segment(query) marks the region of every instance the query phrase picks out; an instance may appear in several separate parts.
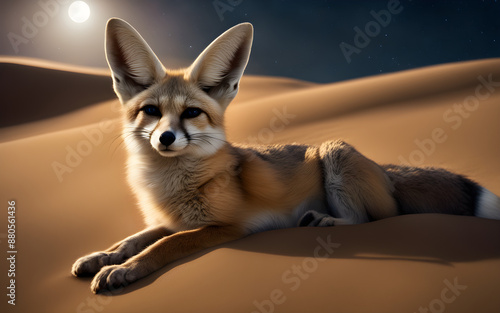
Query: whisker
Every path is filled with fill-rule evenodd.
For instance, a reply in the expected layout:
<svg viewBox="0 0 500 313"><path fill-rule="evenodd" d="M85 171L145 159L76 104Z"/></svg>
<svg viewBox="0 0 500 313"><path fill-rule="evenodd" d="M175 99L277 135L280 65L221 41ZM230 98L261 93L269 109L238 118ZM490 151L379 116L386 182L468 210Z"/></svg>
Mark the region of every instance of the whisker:
<svg viewBox="0 0 500 313"><path fill-rule="evenodd" d="M210 133L205 133L201 134L195 134L191 135L191 139L196 140L200 140L208 143L212 143L209 141L217 140L215 141L220 141L225 143L229 143L224 139L223 139L213 136L212 137ZM214 135L219 135L215 133L214 133Z"/></svg>
<svg viewBox="0 0 500 313"><path fill-rule="evenodd" d="M112 139L108 152L112 151L111 152L111 158L113 159L115 156L118 150L124 143L123 139L121 135L117 135L114 139ZM115 144L117 143L114 148L113 147L114 143Z"/></svg>
<svg viewBox="0 0 500 313"><path fill-rule="evenodd" d="M115 139L115 141L119 139L121 139L121 141L116 148L116 150L123 145L125 145L125 140L129 138L138 138L142 139L149 140L152 132L146 129L142 128L136 129L138 128L129 127L125 127L122 135Z"/></svg>

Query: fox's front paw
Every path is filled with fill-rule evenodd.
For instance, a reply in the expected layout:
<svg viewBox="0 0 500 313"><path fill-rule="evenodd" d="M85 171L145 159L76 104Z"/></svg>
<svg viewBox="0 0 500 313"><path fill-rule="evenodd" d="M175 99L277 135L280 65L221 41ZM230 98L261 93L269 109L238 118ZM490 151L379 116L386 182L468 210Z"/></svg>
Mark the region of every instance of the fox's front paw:
<svg viewBox="0 0 500 313"><path fill-rule="evenodd" d="M140 278L133 274L132 268L122 265L112 265L110 266L106 266L101 269L94 278L91 284L91 290L96 294L100 292L109 291L114 291L131 283Z"/></svg>
<svg viewBox="0 0 500 313"><path fill-rule="evenodd" d="M85 276L92 276L96 274L102 267L108 265L110 261L110 255L105 252L96 252L91 254L90 254L80 258L74 263L71 271L73 275L78 277Z"/></svg>

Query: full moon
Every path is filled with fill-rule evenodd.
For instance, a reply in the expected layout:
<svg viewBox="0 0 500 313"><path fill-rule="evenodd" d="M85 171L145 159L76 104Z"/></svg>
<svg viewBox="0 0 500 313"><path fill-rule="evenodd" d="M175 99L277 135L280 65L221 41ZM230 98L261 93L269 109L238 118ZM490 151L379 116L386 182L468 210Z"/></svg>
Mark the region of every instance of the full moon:
<svg viewBox="0 0 500 313"><path fill-rule="evenodd" d="M88 5L83 1L74 1L69 7L68 12L69 16L74 22L79 23L85 22L89 17L90 15L90 9Z"/></svg>

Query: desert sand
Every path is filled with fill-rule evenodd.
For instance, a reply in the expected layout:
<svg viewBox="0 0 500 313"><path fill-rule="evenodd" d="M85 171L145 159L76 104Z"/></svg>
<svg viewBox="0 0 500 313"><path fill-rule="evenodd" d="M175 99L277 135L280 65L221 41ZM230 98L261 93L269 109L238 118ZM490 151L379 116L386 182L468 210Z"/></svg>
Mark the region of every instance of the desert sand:
<svg viewBox="0 0 500 313"><path fill-rule="evenodd" d="M3 256L0 260L0 281L4 291L0 304L1 312L345 312L500 312L500 221L469 217L432 214L402 216L361 225L320 228L295 228L261 233L211 249L178 261L132 285L116 291L114 296L91 294L90 279L77 279L70 275L71 266L77 258L92 251L105 249L113 243L143 228L142 218L124 180L124 151L120 136L120 105L113 94L108 70L80 68L37 60L2 58L0 62L3 101L0 122L0 195L2 210L0 237ZM326 140L343 138L376 162L445 167L468 176L500 195L500 58L442 65L330 84L316 84L284 78L244 76L238 96L228 109L226 117L229 140L236 142L317 144ZM7 237L8 202L13 200L16 207L15 306L9 305L5 287L10 285Z"/></svg>

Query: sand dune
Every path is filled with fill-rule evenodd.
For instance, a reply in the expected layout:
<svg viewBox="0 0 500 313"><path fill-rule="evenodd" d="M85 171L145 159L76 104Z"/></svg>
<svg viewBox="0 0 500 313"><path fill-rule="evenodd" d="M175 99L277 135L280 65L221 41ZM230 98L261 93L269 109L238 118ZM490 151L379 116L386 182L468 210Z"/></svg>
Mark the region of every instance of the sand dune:
<svg viewBox="0 0 500 313"><path fill-rule="evenodd" d="M498 312L500 308L500 222L470 217L434 215L404 216L356 226L290 229L261 233L181 260L110 297L92 295L89 288L90 280L71 278L69 271L74 260L88 252L104 248L143 227L141 217L124 181L124 153L120 140L119 105L113 96L108 72L24 59L3 59L0 63L3 87L11 102L23 111L7 109L0 122L0 145L1 199L6 211L7 200L16 200L17 238L16 285L18 297L15 307L8 305L6 296L0 304L1 312L376 312L418 312L419 308L450 312ZM444 65L332 84L314 84L282 78L244 77L239 95L227 112L229 138L233 141L261 143L290 142L315 143L341 137L352 143L362 152L378 162L404 162L443 166L468 175L500 195L500 78L500 58ZM321 246L324 258L316 259L313 251ZM1 269L9 268L5 257L0 260ZM5 270L0 279L3 286L7 285ZM6 252L5 235L0 239ZM23 92L29 85L32 93Z"/></svg>
<svg viewBox="0 0 500 313"><path fill-rule="evenodd" d="M3 142L90 124L101 120L119 117L121 107L112 89L109 70L79 67L50 61L12 57L0 57L0 71L2 81L9 81L8 85L3 84L2 91L5 103L16 103L16 105L5 106L3 112L0 116L0 142ZM233 103L236 107L239 103L310 87L317 84L284 78L247 76L241 82L241 91Z"/></svg>
<svg viewBox="0 0 500 313"><path fill-rule="evenodd" d="M2 76L2 93L4 103L16 104L4 106L0 121L0 127L10 126L34 121L51 117L84 107L92 103L115 98L111 87L109 75L105 75L105 71L89 70L85 71L74 68L61 66L59 69L56 64L30 60L26 62L20 59L0 57L0 72ZM17 63L13 63L16 59Z"/></svg>

